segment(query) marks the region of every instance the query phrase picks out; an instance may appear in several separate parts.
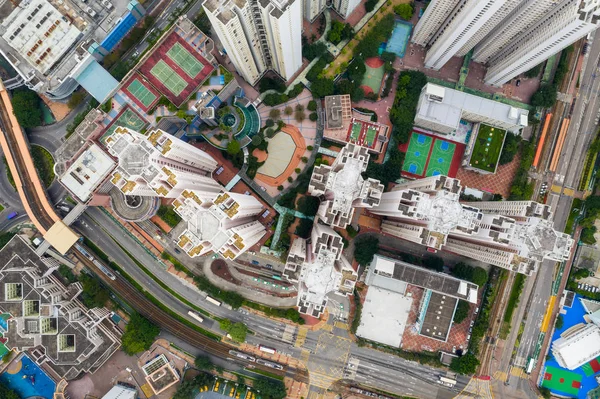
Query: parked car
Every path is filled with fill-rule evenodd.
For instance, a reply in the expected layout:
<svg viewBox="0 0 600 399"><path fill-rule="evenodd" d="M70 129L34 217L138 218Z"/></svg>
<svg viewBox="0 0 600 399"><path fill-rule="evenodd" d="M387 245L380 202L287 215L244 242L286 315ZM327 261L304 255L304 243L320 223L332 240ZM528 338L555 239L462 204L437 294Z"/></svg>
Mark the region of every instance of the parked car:
<svg viewBox="0 0 600 399"><path fill-rule="evenodd" d="M516 86L519 87L521 83L521 81L519 78L516 82Z"/></svg>

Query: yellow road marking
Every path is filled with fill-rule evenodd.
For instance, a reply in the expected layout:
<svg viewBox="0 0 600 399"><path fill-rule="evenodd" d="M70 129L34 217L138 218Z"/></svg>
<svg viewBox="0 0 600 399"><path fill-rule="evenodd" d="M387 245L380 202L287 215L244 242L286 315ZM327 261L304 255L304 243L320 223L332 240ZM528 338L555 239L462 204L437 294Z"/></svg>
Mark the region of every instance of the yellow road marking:
<svg viewBox="0 0 600 399"><path fill-rule="evenodd" d="M144 384L141 388L144 393L146 397L150 398L150 397L154 396L154 392L153 391L149 385L150 384Z"/></svg>
<svg viewBox="0 0 600 399"><path fill-rule="evenodd" d="M349 324L337 321L334 323L335 327L342 329L347 330L348 330L348 325Z"/></svg>
<svg viewBox="0 0 600 399"><path fill-rule="evenodd" d="M541 327L541 332L542 332L546 333L548 329L550 322L550 321L556 298L553 294L550 298L546 311Z"/></svg>
<svg viewBox="0 0 600 399"><path fill-rule="evenodd" d="M563 193L565 195L569 196L573 196L574 194L574 190L571 188L564 188Z"/></svg>
<svg viewBox="0 0 600 399"><path fill-rule="evenodd" d="M302 328L299 328L297 337L295 343L295 347L300 347L304 345L306 339L307 333L307 328L303 327L305 328L300 327Z"/></svg>
<svg viewBox="0 0 600 399"><path fill-rule="evenodd" d="M552 192L556 193L560 193L562 188L561 186L556 185L552 185L551 190Z"/></svg>

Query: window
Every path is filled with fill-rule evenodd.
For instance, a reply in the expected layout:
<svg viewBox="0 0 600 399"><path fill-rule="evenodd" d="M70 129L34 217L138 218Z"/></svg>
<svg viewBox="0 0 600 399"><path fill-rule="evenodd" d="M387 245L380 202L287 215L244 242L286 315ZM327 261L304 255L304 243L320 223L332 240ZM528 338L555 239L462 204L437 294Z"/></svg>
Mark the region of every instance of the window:
<svg viewBox="0 0 600 399"><path fill-rule="evenodd" d="M6 283L4 284L5 294L5 300L8 301L19 301L23 299L23 285L20 283Z"/></svg>
<svg viewBox="0 0 600 399"><path fill-rule="evenodd" d="M75 335L73 334L59 334L57 337L57 342L58 352L75 352L76 348L75 339Z"/></svg>

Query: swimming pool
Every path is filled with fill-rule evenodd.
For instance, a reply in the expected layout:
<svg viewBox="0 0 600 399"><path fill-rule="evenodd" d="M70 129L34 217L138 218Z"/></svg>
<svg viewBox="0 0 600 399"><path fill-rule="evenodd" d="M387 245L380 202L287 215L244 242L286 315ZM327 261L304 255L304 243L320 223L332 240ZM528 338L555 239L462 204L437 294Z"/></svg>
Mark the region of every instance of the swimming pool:
<svg viewBox="0 0 600 399"><path fill-rule="evenodd" d="M12 364L7 371L0 375L0 381L6 384L9 388L14 390L24 399L34 396L38 396L47 399L52 399L55 391L56 385L52 379L44 372L28 357L24 355L17 362Z"/></svg>
<svg viewBox="0 0 600 399"><path fill-rule="evenodd" d="M396 54L400 58L404 57L406 49L410 36L412 29L412 25L404 21L396 20L394 28L391 36L387 42L386 51Z"/></svg>

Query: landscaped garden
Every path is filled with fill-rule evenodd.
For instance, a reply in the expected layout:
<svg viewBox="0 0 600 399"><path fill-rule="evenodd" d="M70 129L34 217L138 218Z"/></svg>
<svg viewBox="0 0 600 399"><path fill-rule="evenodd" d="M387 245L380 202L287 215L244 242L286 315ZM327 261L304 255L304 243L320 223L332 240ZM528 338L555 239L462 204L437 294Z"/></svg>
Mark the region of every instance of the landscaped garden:
<svg viewBox="0 0 600 399"><path fill-rule="evenodd" d="M492 127L481 123L475 142L469 162L470 166L491 173L495 173L502 149L504 141L506 135L506 131L501 129Z"/></svg>

